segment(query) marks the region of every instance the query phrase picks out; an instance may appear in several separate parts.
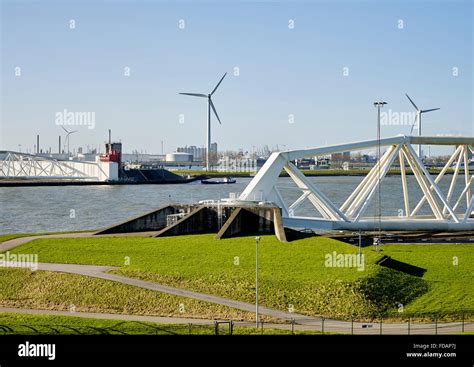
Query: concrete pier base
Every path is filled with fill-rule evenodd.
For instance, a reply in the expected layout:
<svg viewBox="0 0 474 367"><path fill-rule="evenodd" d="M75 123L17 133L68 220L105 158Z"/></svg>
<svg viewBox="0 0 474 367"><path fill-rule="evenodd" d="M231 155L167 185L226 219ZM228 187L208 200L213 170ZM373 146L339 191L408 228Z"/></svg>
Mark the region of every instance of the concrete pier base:
<svg viewBox="0 0 474 367"><path fill-rule="evenodd" d="M217 239L252 234L266 234L271 233L276 235L281 242L287 242L285 232L282 225L281 212L279 208L260 208L238 207L233 210L231 215L220 229L215 238Z"/></svg>
<svg viewBox="0 0 474 367"><path fill-rule="evenodd" d="M185 215L195 209L195 206L189 205L168 205L136 217L127 220L123 222L101 230L96 233L97 235L102 234L127 233L134 232L159 231L166 227L167 227L170 216Z"/></svg>
<svg viewBox="0 0 474 367"><path fill-rule="evenodd" d="M271 204L259 205L239 204L232 204L217 202L207 202L198 204L182 205L169 205L99 231L95 234L129 233L150 231L152 236L172 236L190 234L217 233L215 237L217 239L232 237L263 234L275 234L282 243L287 241L285 230L282 223L281 209Z"/></svg>

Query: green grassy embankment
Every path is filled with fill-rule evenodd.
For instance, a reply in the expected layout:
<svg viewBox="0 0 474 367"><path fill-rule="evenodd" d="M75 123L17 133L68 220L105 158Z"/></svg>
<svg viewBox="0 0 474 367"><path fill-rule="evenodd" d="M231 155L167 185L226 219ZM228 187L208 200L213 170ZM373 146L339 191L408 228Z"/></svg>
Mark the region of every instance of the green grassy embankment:
<svg viewBox="0 0 474 367"><path fill-rule="evenodd" d="M312 237L283 244L278 242L274 236L263 236L259 250L260 303L264 306L285 310L293 306L295 312L311 315L323 315L327 317L346 318L352 315L357 318L371 318L386 312L397 311L400 303L406 312L451 312L471 308L474 303L474 289L472 284L474 256L471 245L384 245L383 253L376 253L371 248L364 248L365 264L363 272L354 267L325 267L325 256L334 252L338 254L356 254L356 247L334 240L321 237ZM162 238L104 238L48 239L37 240L15 249L16 253L37 253L41 262L111 265L120 267L115 273L168 285L248 302L254 302L255 282L255 246L253 237L243 237L216 241L211 234ZM395 259L427 270L422 278L376 265L375 261L383 255L388 255ZM452 264L455 255L459 260L457 265ZM130 265L124 265L125 258L130 258Z"/></svg>
<svg viewBox="0 0 474 367"><path fill-rule="evenodd" d="M100 279L80 275L41 271L31 271L27 269L0 268L0 307L10 307L68 311L72 309L78 312L96 312L126 314L209 319L227 319L249 321L254 320L254 314L215 304L167 294ZM271 321L267 317L265 321Z"/></svg>

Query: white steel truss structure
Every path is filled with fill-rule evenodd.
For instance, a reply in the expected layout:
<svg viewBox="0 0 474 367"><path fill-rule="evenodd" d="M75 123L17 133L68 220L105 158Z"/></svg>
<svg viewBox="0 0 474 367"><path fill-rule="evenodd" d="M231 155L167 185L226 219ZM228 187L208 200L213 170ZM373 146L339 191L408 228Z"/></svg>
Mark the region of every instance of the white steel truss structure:
<svg viewBox="0 0 474 367"><path fill-rule="evenodd" d="M63 161L41 156L11 151L0 151L0 179L53 179L86 180L98 180L102 177L107 176L107 173L102 169L98 163L90 162L85 162Z"/></svg>
<svg viewBox="0 0 474 367"><path fill-rule="evenodd" d="M286 151L273 153L261 169L235 202L273 202L282 209L283 224L288 227L297 228L331 230L371 230L378 228L385 230L461 231L474 230L474 219L472 215L474 208L474 200L471 192L473 177L469 171L469 156L473 153L474 137L421 137L400 135L396 137L310 149ZM379 145L387 148L378 161L339 208L328 197L295 166L292 161L305 158L350 151L359 151L374 148ZM403 214L396 216L364 216L368 206L394 163L399 165L403 196ZM417 144L455 146L454 152L436 177L432 176L412 147ZM282 170L286 171L301 192L301 196L289 206L285 203L276 183ZM410 206L409 185L407 179L408 167L412 173L418 186L422 193L422 197L414 207ZM294 212L307 199L321 215L317 217L294 216ZM438 184L443 178L451 180L447 194L443 193ZM455 187L460 176L464 176L462 192L455 198ZM420 215L420 210L427 203L433 215ZM466 201L466 210L460 211L460 204ZM446 174L450 169L450 178Z"/></svg>

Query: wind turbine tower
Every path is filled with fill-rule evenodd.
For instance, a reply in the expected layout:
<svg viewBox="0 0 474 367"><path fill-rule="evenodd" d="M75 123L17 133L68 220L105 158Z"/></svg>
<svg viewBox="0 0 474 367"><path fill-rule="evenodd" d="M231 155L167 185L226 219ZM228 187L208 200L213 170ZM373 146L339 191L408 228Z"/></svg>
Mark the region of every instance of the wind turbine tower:
<svg viewBox="0 0 474 367"><path fill-rule="evenodd" d="M70 151L69 146L70 135L79 131L75 130L76 131L68 131L65 127L61 125L62 129L66 132L65 143L64 142L64 147L65 149L67 144L67 152L69 155Z"/></svg>
<svg viewBox="0 0 474 367"><path fill-rule="evenodd" d="M209 94L191 93L180 93L178 94L197 97L206 98L207 100L207 134L206 141L207 145L206 154L206 171L210 171L211 166L210 161L211 135L211 108L218 120L219 124L221 124L221 122L214 105L212 101L212 96L216 91L225 77L227 73L225 73L215 87Z"/></svg>
<svg viewBox="0 0 474 367"><path fill-rule="evenodd" d="M437 108L424 110L419 109L413 101L408 95L407 92L405 95L417 111L416 117L411 129L410 134L410 136L412 132L417 120L418 120L418 136L422 137L421 136L422 129L421 120L422 114L425 113L441 109ZM421 160L422 158L422 146L418 144L418 155Z"/></svg>

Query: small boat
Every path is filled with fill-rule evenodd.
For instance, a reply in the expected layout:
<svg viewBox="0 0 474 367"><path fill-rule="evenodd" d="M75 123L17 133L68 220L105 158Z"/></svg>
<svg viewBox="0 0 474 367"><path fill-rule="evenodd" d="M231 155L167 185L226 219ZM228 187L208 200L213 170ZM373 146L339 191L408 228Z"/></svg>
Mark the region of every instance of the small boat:
<svg viewBox="0 0 474 367"><path fill-rule="evenodd" d="M231 177L226 177L221 180L201 180L201 183L204 184L232 184L236 183L236 179L235 179Z"/></svg>

